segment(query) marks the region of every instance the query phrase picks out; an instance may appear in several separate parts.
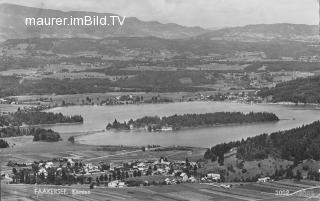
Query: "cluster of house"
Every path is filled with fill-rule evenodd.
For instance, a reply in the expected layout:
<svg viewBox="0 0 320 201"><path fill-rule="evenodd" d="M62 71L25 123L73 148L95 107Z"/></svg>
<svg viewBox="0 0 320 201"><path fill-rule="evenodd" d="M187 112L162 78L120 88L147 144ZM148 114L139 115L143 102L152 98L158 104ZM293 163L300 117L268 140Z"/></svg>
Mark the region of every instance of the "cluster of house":
<svg viewBox="0 0 320 201"><path fill-rule="evenodd" d="M16 100L13 98L0 98L0 104L16 104Z"/></svg>
<svg viewBox="0 0 320 201"><path fill-rule="evenodd" d="M194 176L190 176L190 178L187 173L183 172L182 171L178 177L168 178L167 178L164 180L167 185L176 184L180 183L185 182L195 183L197 180Z"/></svg>
<svg viewBox="0 0 320 201"><path fill-rule="evenodd" d="M105 99L107 100L101 101L101 105L112 105L127 104L142 103L143 101L143 96L131 95L123 95L119 96L116 96Z"/></svg>
<svg viewBox="0 0 320 201"><path fill-rule="evenodd" d="M11 163L10 165L13 169L22 167L28 170L31 173L28 175L42 175L43 180L49 178L52 173L57 176L61 176L68 172L76 178L78 176L89 178L90 176L90 181L98 181L99 180L104 183L109 187L122 187L126 186L126 180L131 178L134 180L135 177L147 176L149 182L153 181L153 176L158 175L163 176L164 181L160 184L174 184L186 182L195 182L199 181L195 177L198 164L196 162L182 161L169 161L162 157L158 160L150 160L126 162L125 163L121 162L118 163L114 162L108 164L105 162L101 162L96 164L84 162L70 158L56 159L52 161L44 161L32 163L22 163L24 164ZM209 174L204 177L207 180L216 181L220 180L220 174ZM19 172L19 170L15 170L10 174L4 174L6 179L12 181L9 177L14 178L15 172Z"/></svg>
<svg viewBox="0 0 320 201"><path fill-rule="evenodd" d="M50 105L29 105L25 106L21 109L27 112L32 111L40 111L48 109L52 108L51 107Z"/></svg>
<svg viewBox="0 0 320 201"><path fill-rule="evenodd" d="M270 177L264 177L262 178L258 178L257 182L260 183L265 183L271 181L272 181Z"/></svg>
<svg viewBox="0 0 320 201"><path fill-rule="evenodd" d="M257 91L255 90L248 90L243 89L239 90L235 90L226 92L221 93L223 92L212 94L206 94L198 93L193 97L188 99L190 100L187 101L227 101L231 102L248 103L254 102L255 103L260 103L264 101L261 97L257 96Z"/></svg>
<svg viewBox="0 0 320 201"><path fill-rule="evenodd" d="M49 104L53 102L52 100L48 100L40 99L42 98L33 101L25 100L18 100L17 98L13 98L7 97L5 98L0 98L0 104L4 104L19 105L27 105L20 109L22 109L26 111L39 111L49 109L57 105L53 104Z"/></svg>

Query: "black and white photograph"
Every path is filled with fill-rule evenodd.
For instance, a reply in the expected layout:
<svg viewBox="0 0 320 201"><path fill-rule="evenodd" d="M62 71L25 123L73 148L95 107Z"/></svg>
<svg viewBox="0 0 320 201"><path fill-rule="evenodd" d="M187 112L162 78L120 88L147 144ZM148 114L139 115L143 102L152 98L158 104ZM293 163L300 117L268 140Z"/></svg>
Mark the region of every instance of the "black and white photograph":
<svg viewBox="0 0 320 201"><path fill-rule="evenodd" d="M9 201L320 201L320 0L0 0L0 201Z"/></svg>

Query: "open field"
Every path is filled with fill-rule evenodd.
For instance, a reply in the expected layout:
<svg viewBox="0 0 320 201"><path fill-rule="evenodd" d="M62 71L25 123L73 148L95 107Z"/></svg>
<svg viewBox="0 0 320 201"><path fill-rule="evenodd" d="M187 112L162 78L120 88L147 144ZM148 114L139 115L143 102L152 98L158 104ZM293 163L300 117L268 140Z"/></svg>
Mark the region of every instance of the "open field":
<svg viewBox="0 0 320 201"><path fill-rule="evenodd" d="M15 200L30 200L53 201L58 200L62 201L67 200L95 200L99 201L114 200L128 200L169 201L204 201L208 200L221 201L243 201L268 200L272 201L281 200L306 200L306 197L292 196L283 196L277 195L273 188L270 188L270 184L266 183L260 184L254 183L250 184L236 185L231 189L224 189L220 187L204 184L192 184L185 184L161 186L140 187L118 188L108 188L100 187L90 190L88 186L54 186L32 185L12 185L2 184L2 200L10 201ZM36 195L35 192L35 188L53 188L66 189L66 195L42 195L44 194ZM91 194L85 195L72 195L72 189L90 191ZM286 186L279 186L277 190L285 189L294 190L290 185ZM252 187L254 186L260 186L259 190Z"/></svg>
<svg viewBox="0 0 320 201"><path fill-rule="evenodd" d="M23 107L23 105L14 105L4 104L0 104L0 114L3 113L12 112L16 112L19 107Z"/></svg>

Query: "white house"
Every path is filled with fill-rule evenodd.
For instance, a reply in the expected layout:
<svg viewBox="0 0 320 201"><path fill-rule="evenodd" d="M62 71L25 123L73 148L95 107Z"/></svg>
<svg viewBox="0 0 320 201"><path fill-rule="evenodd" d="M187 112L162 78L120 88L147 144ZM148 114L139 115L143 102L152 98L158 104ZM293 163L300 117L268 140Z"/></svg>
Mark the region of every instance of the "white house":
<svg viewBox="0 0 320 201"><path fill-rule="evenodd" d="M192 183L196 182L195 176L194 178L193 176L189 178L189 182L193 182Z"/></svg>
<svg viewBox="0 0 320 201"><path fill-rule="evenodd" d="M180 174L180 178L181 177L183 182L184 182L188 181L188 177L186 173L185 174L184 172Z"/></svg>
<svg viewBox="0 0 320 201"><path fill-rule="evenodd" d="M116 180L114 181L112 181L108 183L108 187L115 188L117 187L119 182Z"/></svg>
<svg viewBox="0 0 320 201"><path fill-rule="evenodd" d="M222 184L219 186L226 189L230 189L231 187L231 185L227 184Z"/></svg>
<svg viewBox="0 0 320 201"><path fill-rule="evenodd" d="M144 163L140 163L136 166L139 168L145 168L146 166Z"/></svg>
<svg viewBox="0 0 320 201"><path fill-rule="evenodd" d="M47 162L45 165L46 170L47 169L50 168L54 166L53 162Z"/></svg>
<svg viewBox="0 0 320 201"><path fill-rule="evenodd" d="M84 168L86 173L90 173L99 172L100 171L98 166L92 165L91 163L87 163L89 164L86 164Z"/></svg>
<svg viewBox="0 0 320 201"><path fill-rule="evenodd" d="M42 169L39 169L38 173L41 174L43 174L46 178L48 175L47 170L44 168L40 168Z"/></svg>
<svg viewBox="0 0 320 201"><path fill-rule="evenodd" d="M270 181L270 177L266 177L262 178L258 178L258 179L257 183L258 182L264 183Z"/></svg>
<svg viewBox="0 0 320 201"><path fill-rule="evenodd" d="M119 182L118 185L119 188L125 187L125 185L126 187L125 182Z"/></svg>
<svg viewBox="0 0 320 201"><path fill-rule="evenodd" d="M210 173L208 173L207 176L207 178L212 180L217 181L221 179L221 178L220 174Z"/></svg>
<svg viewBox="0 0 320 201"><path fill-rule="evenodd" d="M163 127L162 126L161 131L173 131L173 128L171 127Z"/></svg>
<svg viewBox="0 0 320 201"><path fill-rule="evenodd" d="M10 184L13 180L8 174L4 174L3 176L2 174L2 179L0 179L6 183L6 184Z"/></svg>
<svg viewBox="0 0 320 201"><path fill-rule="evenodd" d="M165 181L167 185L170 184L171 184L171 180L168 178L167 178L163 181Z"/></svg>

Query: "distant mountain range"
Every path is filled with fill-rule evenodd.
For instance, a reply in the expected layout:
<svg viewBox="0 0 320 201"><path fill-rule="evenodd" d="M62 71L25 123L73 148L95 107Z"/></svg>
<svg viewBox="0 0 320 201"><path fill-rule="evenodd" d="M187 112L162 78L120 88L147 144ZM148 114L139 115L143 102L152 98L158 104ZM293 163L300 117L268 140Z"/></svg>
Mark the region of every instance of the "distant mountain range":
<svg viewBox="0 0 320 201"><path fill-rule="evenodd" d="M77 11L64 12L62 11L48 9L34 8L11 4L0 4L0 41L15 38L24 38L41 37L52 38L50 37L59 38L70 38L74 37L89 38L102 38L114 36L122 37L140 37L151 36L170 39L179 38L186 38L200 35L209 31L199 27L187 27L172 23L164 24L155 21L149 22L142 21L133 17L127 17L123 26L110 26L106 27L102 26L64 26L30 27L25 26L25 18L34 17L34 18L55 17L64 18L90 16L114 16L118 14L106 13L100 13Z"/></svg>
<svg viewBox="0 0 320 201"><path fill-rule="evenodd" d="M280 23L278 24L265 24L249 25L241 27L237 27L225 28L211 31L203 34L199 37L203 39L221 40L249 41L247 42L260 40L268 40L281 39L301 41L307 41L314 40L318 38L318 26L314 25L296 24Z"/></svg>
<svg viewBox="0 0 320 201"><path fill-rule="evenodd" d="M100 39L110 37L154 37L168 39L183 39L188 38L210 40L222 40L247 42L268 41L276 39L280 39L300 41L313 41L318 39L318 26L298 24L267 24L249 25L241 27L234 27L218 29L214 28L204 29L200 27L187 27L172 23L165 24L154 21L150 22L142 21L134 17L127 17L123 26L106 27L88 26L58 26L36 27L29 27L25 26L25 17L32 17L38 18L51 17L69 18L71 16L75 17L92 16L110 16L118 14L106 13L99 13L80 11L72 11L66 12L55 10L28 7L11 4L0 4L0 41L17 38L83 38Z"/></svg>

